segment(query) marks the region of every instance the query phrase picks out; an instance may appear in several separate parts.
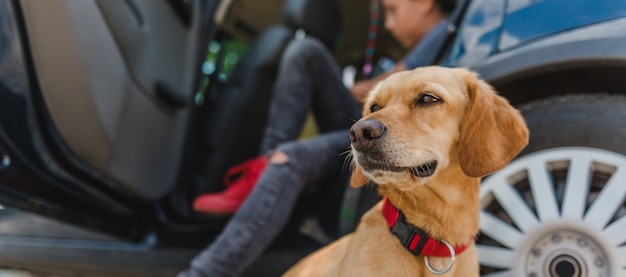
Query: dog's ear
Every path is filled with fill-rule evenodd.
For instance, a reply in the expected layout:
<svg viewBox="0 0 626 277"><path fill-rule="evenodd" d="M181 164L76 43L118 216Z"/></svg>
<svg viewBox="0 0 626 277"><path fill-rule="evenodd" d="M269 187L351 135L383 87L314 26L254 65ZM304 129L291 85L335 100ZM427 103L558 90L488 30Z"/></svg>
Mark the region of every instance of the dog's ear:
<svg viewBox="0 0 626 277"><path fill-rule="evenodd" d="M461 128L459 144L459 159L462 170L470 177L482 177L504 167L509 162L528 144L528 130L525 122L519 111L512 107L507 100L496 93L493 88L470 71L465 70L465 81L469 96L469 106Z"/></svg>
<svg viewBox="0 0 626 277"><path fill-rule="evenodd" d="M361 167L360 166L356 166L353 171L350 180L350 185L355 188L358 188L363 186L367 184L370 180L364 173Z"/></svg>

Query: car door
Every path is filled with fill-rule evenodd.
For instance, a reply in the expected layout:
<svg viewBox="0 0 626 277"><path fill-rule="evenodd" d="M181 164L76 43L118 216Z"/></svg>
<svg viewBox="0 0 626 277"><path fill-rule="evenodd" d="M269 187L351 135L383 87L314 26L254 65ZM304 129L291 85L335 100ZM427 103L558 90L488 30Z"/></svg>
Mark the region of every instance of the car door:
<svg viewBox="0 0 626 277"><path fill-rule="evenodd" d="M148 225L145 213L153 203L171 191L179 182L194 109L193 98L198 86L201 66L209 37L213 32L212 17L219 1L201 0L15 0L2 3L2 39L6 42L0 53L0 68L13 70L0 71L0 137L0 202L63 219L135 237L139 229Z"/></svg>

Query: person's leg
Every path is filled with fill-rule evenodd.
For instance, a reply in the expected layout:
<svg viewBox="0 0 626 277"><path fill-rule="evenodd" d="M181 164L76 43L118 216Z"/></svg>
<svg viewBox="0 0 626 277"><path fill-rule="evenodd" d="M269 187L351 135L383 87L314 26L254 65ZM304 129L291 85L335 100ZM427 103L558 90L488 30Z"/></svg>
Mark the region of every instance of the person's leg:
<svg viewBox="0 0 626 277"><path fill-rule="evenodd" d="M342 170L346 157L339 155L349 147L350 143L347 130L340 130L305 141L291 142L280 145L275 153L283 153L270 158L270 163L253 191L225 228L212 244L193 259L191 266L179 275L179 277L212 276L236 276L244 271L266 248L280 232L286 224L301 190L306 186L321 183L336 175Z"/></svg>
<svg viewBox="0 0 626 277"><path fill-rule="evenodd" d="M319 40L309 37L301 39L294 39L287 47L281 61L270 108L267 126L261 146L261 154L272 150L281 143L294 140L299 136L308 113L312 108L316 114L323 113L323 117L317 116L319 128L322 133L337 130L349 128L360 115L360 106L347 88L343 85L339 67L328 50Z"/></svg>

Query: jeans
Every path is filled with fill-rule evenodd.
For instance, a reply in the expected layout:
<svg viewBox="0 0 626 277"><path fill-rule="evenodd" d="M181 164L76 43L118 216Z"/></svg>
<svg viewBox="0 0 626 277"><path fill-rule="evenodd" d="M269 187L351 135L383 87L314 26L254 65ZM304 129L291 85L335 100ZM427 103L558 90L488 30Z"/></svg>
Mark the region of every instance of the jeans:
<svg viewBox="0 0 626 277"><path fill-rule="evenodd" d="M260 153L267 153L276 149L285 153L289 158L288 162L279 164L270 162L253 190L243 205L231 219L225 228L211 245L196 256L188 269L180 273L178 277L205 276L238 276L256 259L281 231L286 224L298 197L303 188L325 182L341 173L344 168L346 156L341 154L349 150L350 142L347 129L360 117L361 107L342 83L339 66L335 63L327 49L316 39L307 37L302 39L293 41L288 45L282 58L278 73L267 126L261 146ZM297 141L309 109L313 110L321 134L315 138L303 141Z"/></svg>
<svg viewBox="0 0 626 277"><path fill-rule="evenodd" d="M300 133L309 110L312 108L320 133L324 133L348 128L361 117L361 106L343 84L339 67L323 44L314 38L306 37L300 40L295 40L288 45L282 57L269 114L268 122L261 147L261 152L264 153L277 147L280 143L297 139Z"/></svg>

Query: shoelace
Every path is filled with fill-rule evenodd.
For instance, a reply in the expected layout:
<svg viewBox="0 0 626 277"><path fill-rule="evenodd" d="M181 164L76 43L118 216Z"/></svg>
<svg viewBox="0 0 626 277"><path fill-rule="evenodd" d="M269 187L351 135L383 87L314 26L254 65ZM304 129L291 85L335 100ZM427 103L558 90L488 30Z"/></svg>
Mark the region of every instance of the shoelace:
<svg viewBox="0 0 626 277"><path fill-rule="evenodd" d="M258 158L251 159L243 163L236 166L231 167L226 173L223 180L225 186L227 187L231 186L234 182L242 181L248 184L254 184L259 175L261 174L267 163L264 157L256 157Z"/></svg>

